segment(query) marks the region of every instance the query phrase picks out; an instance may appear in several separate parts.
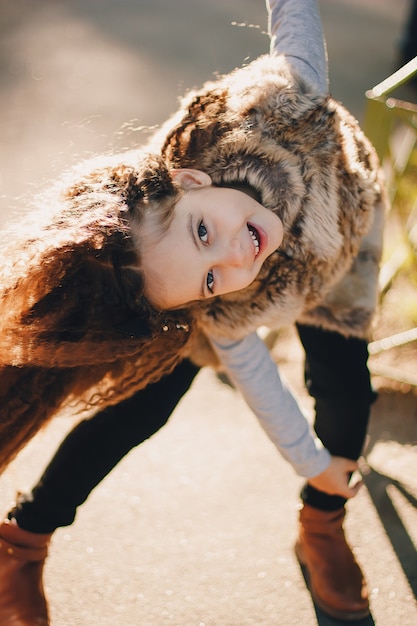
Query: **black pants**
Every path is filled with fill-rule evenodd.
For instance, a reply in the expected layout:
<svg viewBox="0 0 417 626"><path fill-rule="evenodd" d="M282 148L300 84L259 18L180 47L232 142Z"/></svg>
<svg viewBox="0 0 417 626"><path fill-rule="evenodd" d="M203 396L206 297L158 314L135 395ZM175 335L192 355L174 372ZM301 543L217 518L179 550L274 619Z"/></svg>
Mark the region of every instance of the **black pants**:
<svg viewBox="0 0 417 626"><path fill-rule="evenodd" d="M57 527L70 525L75 518L77 507L85 501L90 493L133 447L137 446L159 430L166 422L180 400L189 388L199 369L186 359L168 376L142 390L132 397L115 406L110 407L90 418L80 422L64 439L42 476L30 495L20 497L16 509L9 514L15 517L20 527L31 532L42 533L53 532Z"/></svg>
<svg viewBox="0 0 417 626"><path fill-rule="evenodd" d="M331 454L356 460L361 454L366 435L371 405L376 400L376 395L371 386L370 376L367 364L368 355L367 342L361 339L344 337L339 334L307 326L298 325L297 329L306 354L305 365L305 380L308 391L315 400L315 418L314 427L317 434ZM338 496L329 496L306 484L301 494L303 501L317 508L327 510L338 510L346 501Z"/></svg>
<svg viewBox="0 0 417 626"><path fill-rule="evenodd" d="M139 392L131 398L114 407L110 407L93 417L78 424L64 440L36 486L30 495L22 497L13 513L21 528L38 533L50 533L58 527L71 524L75 518L77 507L83 503L93 489L131 449L147 439L164 425L179 401L189 388L199 369L188 361L184 361L169 376ZM315 430L332 454L355 459L360 455L366 432L370 406L374 399L367 366L367 346L364 340L346 339L339 335L311 327L299 326L298 331L306 353L306 384L316 403ZM331 510L340 508L346 502L341 498L327 495L306 484L302 494L304 501L320 509Z"/></svg>

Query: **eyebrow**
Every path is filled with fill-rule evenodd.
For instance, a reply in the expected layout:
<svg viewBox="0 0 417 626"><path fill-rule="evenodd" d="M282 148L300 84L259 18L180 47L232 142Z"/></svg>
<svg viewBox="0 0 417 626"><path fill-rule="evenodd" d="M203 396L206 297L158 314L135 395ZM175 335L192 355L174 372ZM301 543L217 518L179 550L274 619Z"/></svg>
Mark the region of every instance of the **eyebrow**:
<svg viewBox="0 0 417 626"><path fill-rule="evenodd" d="M193 217L191 213L188 216L188 226L191 238L195 246L197 251L200 252L200 247L196 237L195 231L193 223ZM201 286L199 295L199 299L203 300L206 299L206 295L204 285L204 278Z"/></svg>

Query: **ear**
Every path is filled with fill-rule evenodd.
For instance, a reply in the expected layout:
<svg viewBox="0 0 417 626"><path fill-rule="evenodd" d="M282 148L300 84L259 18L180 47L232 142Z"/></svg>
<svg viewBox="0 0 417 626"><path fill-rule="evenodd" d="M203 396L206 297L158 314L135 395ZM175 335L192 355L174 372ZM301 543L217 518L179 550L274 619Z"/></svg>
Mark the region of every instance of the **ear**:
<svg viewBox="0 0 417 626"><path fill-rule="evenodd" d="M185 190L200 188L211 186L212 181L210 176L204 172L200 170L192 169L187 169L176 169L171 171L171 175L176 181Z"/></svg>

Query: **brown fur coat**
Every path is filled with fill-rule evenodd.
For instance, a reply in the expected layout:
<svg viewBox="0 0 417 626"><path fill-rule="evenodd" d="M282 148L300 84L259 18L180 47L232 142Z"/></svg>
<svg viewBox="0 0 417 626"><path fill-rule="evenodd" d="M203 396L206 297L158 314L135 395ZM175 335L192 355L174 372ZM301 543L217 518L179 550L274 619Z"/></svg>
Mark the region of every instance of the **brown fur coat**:
<svg viewBox="0 0 417 626"><path fill-rule="evenodd" d="M157 141L164 137L163 153L170 165L177 167L192 167L206 171L217 185L244 185L255 191L261 203L278 214L284 224L284 239L279 249L268 258L254 283L244 290L208 300L195 308L196 325L204 332L227 337L238 338L262 325L278 328L298 321L353 336L367 337L376 303L378 267L381 251L381 236L386 197L375 151L351 115L334 99L311 94L301 80L294 76L284 58L264 56L248 65L192 93L183 102L179 111L162 130ZM198 363L205 363L208 355L196 355L195 348L200 342L195 327L189 349Z"/></svg>

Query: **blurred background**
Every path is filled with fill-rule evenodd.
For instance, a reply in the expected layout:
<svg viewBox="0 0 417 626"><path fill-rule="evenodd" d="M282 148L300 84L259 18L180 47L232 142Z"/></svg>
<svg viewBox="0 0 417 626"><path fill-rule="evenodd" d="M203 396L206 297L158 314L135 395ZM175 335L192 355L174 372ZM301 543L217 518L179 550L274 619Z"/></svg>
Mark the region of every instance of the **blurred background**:
<svg viewBox="0 0 417 626"><path fill-rule="evenodd" d="M136 145L142 141L146 130L162 122L176 107L178 97L187 89L199 85L217 72L226 72L268 50L266 11L263 0L117 0L0 0L0 215L3 220L14 209L21 210L21 202L14 202L13 198L29 193L80 158L100 150ZM409 0L321 0L320 4L329 53L332 95L341 100L361 121L364 115L365 91L385 78L395 69L398 54L397 45L407 13Z"/></svg>

